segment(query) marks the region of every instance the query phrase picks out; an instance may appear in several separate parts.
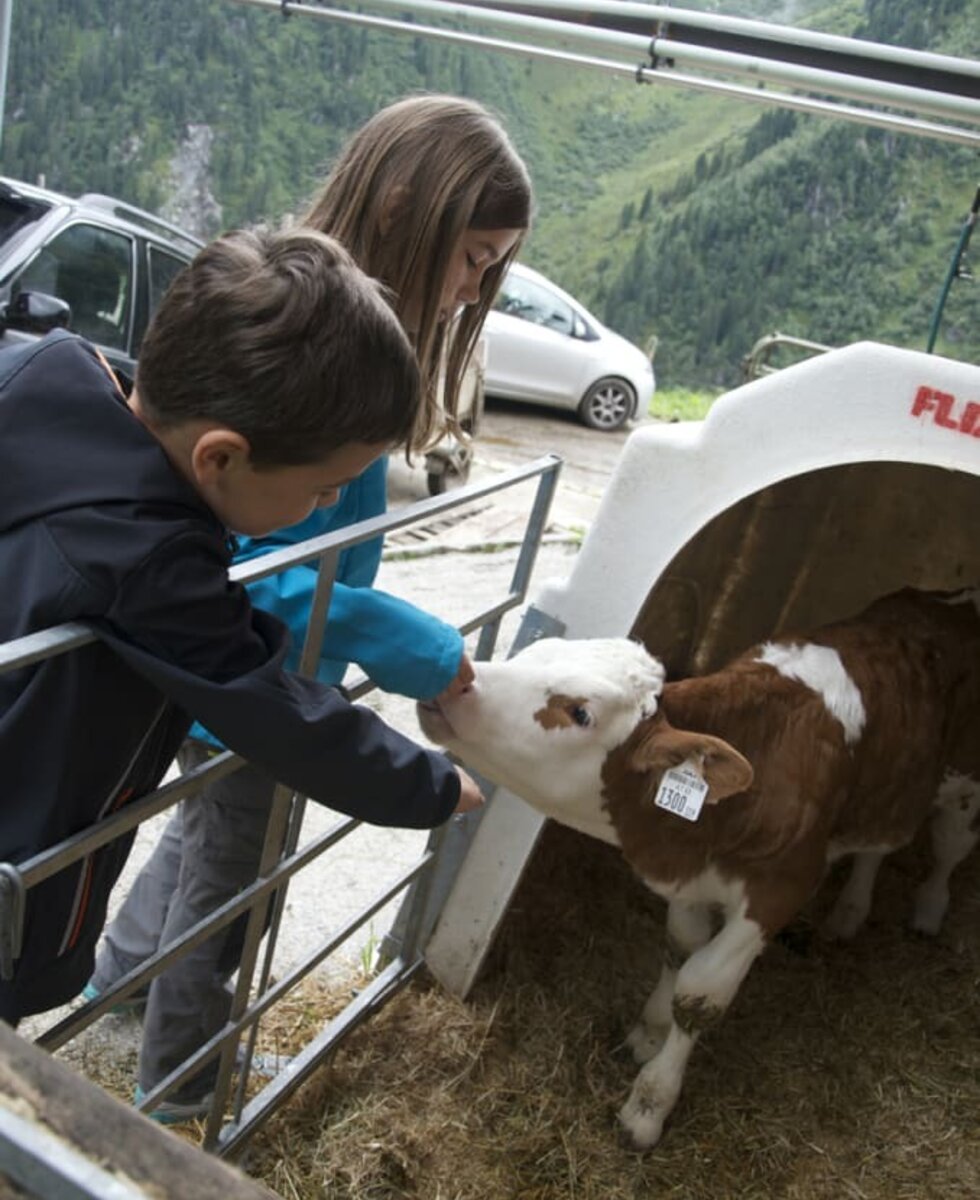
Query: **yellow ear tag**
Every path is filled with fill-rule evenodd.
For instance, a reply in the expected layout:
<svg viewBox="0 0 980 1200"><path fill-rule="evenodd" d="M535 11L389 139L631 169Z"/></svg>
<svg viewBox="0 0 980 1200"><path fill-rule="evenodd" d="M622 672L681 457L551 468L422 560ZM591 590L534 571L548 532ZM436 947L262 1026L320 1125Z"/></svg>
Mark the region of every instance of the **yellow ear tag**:
<svg viewBox="0 0 980 1200"><path fill-rule="evenodd" d="M689 821L697 820L710 787L693 760L689 758L676 767L670 768L664 772L654 799L654 804Z"/></svg>

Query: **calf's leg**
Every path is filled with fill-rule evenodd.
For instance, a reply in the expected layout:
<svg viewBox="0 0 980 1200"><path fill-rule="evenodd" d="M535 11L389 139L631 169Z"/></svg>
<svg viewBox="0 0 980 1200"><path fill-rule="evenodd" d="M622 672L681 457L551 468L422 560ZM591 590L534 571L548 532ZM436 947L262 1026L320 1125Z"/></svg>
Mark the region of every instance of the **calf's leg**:
<svg viewBox="0 0 980 1200"><path fill-rule="evenodd" d="M638 1148L650 1148L660 1139L664 1123L679 1097L688 1058L700 1033L722 1017L755 959L764 947L765 937L759 924L738 912L729 916L719 932L689 957L677 973L669 1033L659 1053L641 1069L619 1117Z"/></svg>
<svg viewBox="0 0 980 1200"><path fill-rule="evenodd" d="M854 937L865 921L870 911L874 885L879 868L889 849L882 848L855 853L849 876L823 926L823 932L828 937L845 940Z"/></svg>
<svg viewBox="0 0 980 1200"><path fill-rule="evenodd" d="M704 904L672 900L668 907L662 965L656 987L645 1004L640 1020L627 1037L626 1042L638 1063L648 1062L663 1045L673 1022L672 1009L678 971L690 955L708 942L712 933L712 917L710 908Z"/></svg>
<svg viewBox="0 0 980 1200"><path fill-rule="evenodd" d="M919 932L935 936L939 931L949 903L949 881L953 870L972 851L980 836L980 785L969 776L954 774L948 777L940 787L930 828L933 862L932 872L916 891L912 927Z"/></svg>

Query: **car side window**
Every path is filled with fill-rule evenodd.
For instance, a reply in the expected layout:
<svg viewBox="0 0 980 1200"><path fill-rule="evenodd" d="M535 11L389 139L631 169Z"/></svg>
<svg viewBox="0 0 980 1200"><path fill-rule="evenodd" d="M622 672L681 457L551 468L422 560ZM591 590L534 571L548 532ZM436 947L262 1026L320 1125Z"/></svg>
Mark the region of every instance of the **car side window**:
<svg viewBox="0 0 980 1200"><path fill-rule="evenodd" d="M149 310L151 318L159 305L164 295L176 276L186 264L186 260L165 252L152 244L149 248Z"/></svg>
<svg viewBox="0 0 980 1200"><path fill-rule="evenodd" d="M135 359L138 355L148 324L173 280L187 262L186 258L168 252L152 242L143 244L142 271L145 283L141 290L141 298L136 310L136 317L130 352Z"/></svg>
<svg viewBox="0 0 980 1200"><path fill-rule="evenodd" d="M79 222L62 231L39 251L13 284L12 296L25 291L44 292L66 301L71 307L70 329L100 345L125 351L127 347L132 297L133 246L130 237L93 225Z"/></svg>
<svg viewBox="0 0 980 1200"><path fill-rule="evenodd" d="M495 307L507 314L545 326L567 336L575 336L575 314L569 305L553 292L533 281L508 275L498 295Z"/></svg>

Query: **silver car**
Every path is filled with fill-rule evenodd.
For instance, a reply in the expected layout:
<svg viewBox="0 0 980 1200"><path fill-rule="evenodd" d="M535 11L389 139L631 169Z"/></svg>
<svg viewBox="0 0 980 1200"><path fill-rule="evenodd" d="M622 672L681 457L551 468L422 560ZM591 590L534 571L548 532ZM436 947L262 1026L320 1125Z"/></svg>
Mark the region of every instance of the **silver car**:
<svg viewBox="0 0 980 1200"><path fill-rule="evenodd" d="M629 341L604 326L576 300L539 273L521 264L512 264L484 327L486 346L485 390L487 395L570 409L590 428L607 431L621 427L628 419L646 414L656 386L651 359Z"/></svg>

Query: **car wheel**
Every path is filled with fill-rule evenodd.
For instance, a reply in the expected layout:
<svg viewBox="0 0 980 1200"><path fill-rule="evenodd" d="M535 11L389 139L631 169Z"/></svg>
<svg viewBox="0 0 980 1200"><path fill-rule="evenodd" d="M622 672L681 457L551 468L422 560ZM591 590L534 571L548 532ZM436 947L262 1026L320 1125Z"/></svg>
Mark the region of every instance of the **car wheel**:
<svg viewBox="0 0 980 1200"><path fill-rule="evenodd" d="M620 428L632 414L635 403L635 392L624 380L606 376L598 381L589 388L578 407L578 414L583 423L591 428L604 431L612 431Z"/></svg>
<svg viewBox="0 0 980 1200"><path fill-rule="evenodd" d="M437 462L430 457L428 461L428 466L439 468L427 470L427 486L430 496L437 496L465 485L468 481L473 458L472 448L468 446L464 449L458 446L455 453Z"/></svg>

